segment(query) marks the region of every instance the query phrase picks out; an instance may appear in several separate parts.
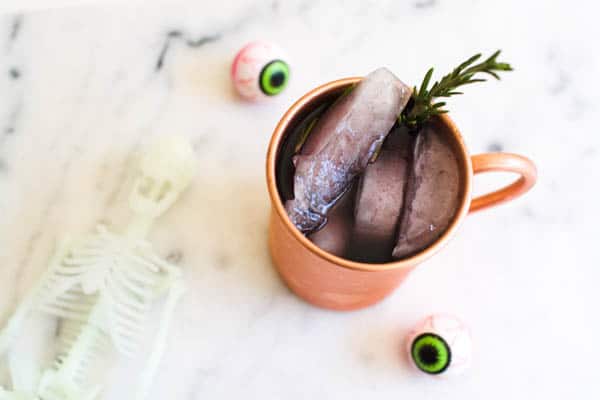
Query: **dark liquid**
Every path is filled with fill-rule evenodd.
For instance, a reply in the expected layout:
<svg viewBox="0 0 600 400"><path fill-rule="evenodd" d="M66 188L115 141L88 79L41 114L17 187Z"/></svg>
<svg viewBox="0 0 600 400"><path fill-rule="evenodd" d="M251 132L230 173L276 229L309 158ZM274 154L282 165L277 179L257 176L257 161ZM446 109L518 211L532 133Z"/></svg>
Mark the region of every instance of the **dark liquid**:
<svg viewBox="0 0 600 400"><path fill-rule="evenodd" d="M293 188L295 168L292 162L294 155L298 152L307 131L342 94L344 90L339 90L305 105L290 123L279 152L276 164L276 180L279 194L283 203L294 198L294 192ZM371 263L381 263L393 261L391 250L397 237L390 237L390 250L375 258L372 251L365 251L363 244L367 245L368 241L350 242L350 247L343 257L357 261ZM450 136L447 131L447 127L435 117L429 124L442 136L449 147L454 148L453 153L457 153L456 144L446 140ZM436 236L441 235L446 227L442 227L438 231ZM347 217L353 219L352 214ZM420 251L420 247L414 251ZM404 257L411 255L407 253Z"/></svg>
<svg viewBox="0 0 600 400"><path fill-rule="evenodd" d="M327 109L335 100L319 105L307 114L296 124L290 129L284 141L278 158L276 170L276 178L279 194L283 202L294 198L293 184L295 168L292 161L294 155L296 154L303 135L306 131Z"/></svg>
<svg viewBox="0 0 600 400"><path fill-rule="evenodd" d="M310 126L323 115L328 108L332 105L345 93L347 89L342 88L322 96L310 103L305 105L290 123L278 156L276 167L276 179L277 185L282 202L293 199L294 195L293 188L293 184L295 168L292 161L293 157L299 149L298 148L302 141L302 137Z"/></svg>

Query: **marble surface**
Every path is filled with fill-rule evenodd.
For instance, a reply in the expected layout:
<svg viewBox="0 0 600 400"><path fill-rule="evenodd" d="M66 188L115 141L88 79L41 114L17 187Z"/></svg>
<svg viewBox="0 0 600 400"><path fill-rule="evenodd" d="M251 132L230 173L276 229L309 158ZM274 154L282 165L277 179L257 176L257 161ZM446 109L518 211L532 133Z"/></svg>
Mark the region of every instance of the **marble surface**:
<svg viewBox="0 0 600 400"><path fill-rule="evenodd" d="M600 58L595 41L600 35L596 17L600 9L591 2L438 0L325 2L236 0L217 9L214 2L196 1L129 6L97 5L0 16L0 313L6 316L42 272L58 238L88 231L100 220L122 227L126 222L127 166L140 146L158 134L177 133L191 138L201 163L194 185L156 227L151 239L162 255L183 266L190 289L179 309L151 399L308 399L422 398L427 399L587 398L600 392L597 366L600 323L598 318L600 267L598 254L600 137L596 123L600 98ZM508 205L469 217L458 236L438 256L424 264L387 300L368 309L346 314L310 307L288 291L272 269L266 248L266 228L269 206L263 175L265 148L275 123L292 101L315 85L340 77L364 74L384 64L407 82L417 83L430 65L443 72L476 51L490 52L500 47L516 69L503 80L469 88L467 95L450 101L451 112L473 153L503 150L529 155L539 166L539 183L532 192ZM458 314L471 325L476 345L473 369L463 377L439 381L412 371L400 349L403 337L419 318L436 310ZM235 98L228 80L228 66L237 47L255 38L277 41L288 50L294 70L291 85L283 95L263 105L248 105ZM127 399L142 361L119 364L109 378L103 399ZM53 335L53 325L47 322L42 329L30 329L21 341L46 339ZM476 192L483 192L511 178L477 177ZM22 345L18 357L27 357L29 347Z"/></svg>

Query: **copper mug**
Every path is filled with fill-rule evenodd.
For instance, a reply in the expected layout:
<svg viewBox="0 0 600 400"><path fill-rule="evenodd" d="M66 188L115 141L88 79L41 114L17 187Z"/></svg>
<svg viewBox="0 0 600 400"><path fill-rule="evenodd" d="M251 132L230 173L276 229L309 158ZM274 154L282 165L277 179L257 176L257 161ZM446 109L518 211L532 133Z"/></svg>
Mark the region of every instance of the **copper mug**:
<svg viewBox="0 0 600 400"><path fill-rule="evenodd" d="M528 191L535 183L537 174L535 165L528 159L519 155L507 153L489 153L470 156L459 130L447 115L439 116L444 133L453 145L460 166L462 190L458 210L446 231L431 245L408 258L381 264L374 264L355 262L332 255L316 246L299 231L288 218L278 191L276 179L276 167L283 142L288 132L312 110L325 102L331 102L349 86L358 82L363 78L355 77L333 81L318 87L306 94L290 107L276 126L269 145L266 166L267 184L272 206L269 230L269 248L273 262L282 279L292 291L311 304L321 307L338 310L350 310L362 308L380 301L394 290L417 265L436 254L454 235L467 214L506 202ZM476 198L472 199L472 179L474 174L493 171L504 171L516 173L521 176L508 186Z"/></svg>

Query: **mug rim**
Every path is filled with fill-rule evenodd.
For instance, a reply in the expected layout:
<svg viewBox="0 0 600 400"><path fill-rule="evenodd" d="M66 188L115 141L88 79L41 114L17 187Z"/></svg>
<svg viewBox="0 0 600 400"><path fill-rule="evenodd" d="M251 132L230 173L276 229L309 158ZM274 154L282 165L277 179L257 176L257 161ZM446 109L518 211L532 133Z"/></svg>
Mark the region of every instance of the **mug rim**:
<svg viewBox="0 0 600 400"><path fill-rule="evenodd" d="M364 78L360 77L350 77L332 81L319 86L311 90L298 99L284 114L277 124L270 140L266 160L266 170L267 186L272 206L286 228L293 237L301 243L303 247L317 256L330 262L337 266L353 270L377 272L398 269L409 268L428 259L439 251L454 235L463 219L468 213L472 195L472 167L471 158L459 130L446 113L438 116L449 132L460 150L462 160L458 160L462 170L462 200L451 222L444 232L430 245L409 257L383 263L366 263L349 260L329 253L317 246L296 228L289 218L285 209L277 187L276 172L277 157L286 131L296 114L315 99L328 93L359 82Z"/></svg>

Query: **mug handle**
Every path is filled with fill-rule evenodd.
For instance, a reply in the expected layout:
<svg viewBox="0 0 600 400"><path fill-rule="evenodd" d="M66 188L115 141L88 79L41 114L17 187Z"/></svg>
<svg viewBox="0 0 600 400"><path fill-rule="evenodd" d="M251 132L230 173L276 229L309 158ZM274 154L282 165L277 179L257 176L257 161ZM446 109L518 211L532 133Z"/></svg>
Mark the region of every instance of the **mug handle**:
<svg viewBox="0 0 600 400"><path fill-rule="evenodd" d="M512 183L500 189L484 195L474 198L471 203L469 211L470 213L488 208L511 200L527 192L535 183L537 179L537 170L535 164L529 159L520 155L509 153L487 153L471 156L472 166L474 175L486 172L511 172L519 174L521 176Z"/></svg>

